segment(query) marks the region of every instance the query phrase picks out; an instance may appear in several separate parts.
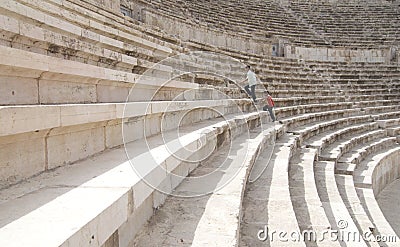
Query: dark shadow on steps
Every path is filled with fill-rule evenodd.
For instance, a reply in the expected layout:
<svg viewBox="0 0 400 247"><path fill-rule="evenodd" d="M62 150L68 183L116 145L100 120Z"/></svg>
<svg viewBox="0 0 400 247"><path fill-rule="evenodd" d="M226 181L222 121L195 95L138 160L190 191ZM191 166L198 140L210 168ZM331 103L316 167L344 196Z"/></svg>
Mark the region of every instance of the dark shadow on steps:
<svg viewBox="0 0 400 247"><path fill-rule="evenodd" d="M335 226L331 228L334 230L337 230L337 223L333 212L332 203L336 203L330 201L329 198L326 182L327 181L326 170L328 165L323 162L314 162L314 177L317 188L318 194L323 205L325 213L331 226ZM343 241L339 241L339 243L342 247L346 247L347 245ZM334 170L332 170L332 176L334 176Z"/></svg>
<svg viewBox="0 0 400 247"><path fill-rule="evenodd" d="M304 177L308 175L304 173L303 168L297 164L303 162L303 154L297 152L292 158L289 167L289 189L292 203L293 207L299 227L301 232L306 231L313 230L311 219L309 211L310 210L307 206L307 202L305 199L305 190ZM316 241L308 241L306 238L305 244L310 247L318 247Z"/></svg>
<svg viewBox="0 0 400 247"><path fill-rule="evenodd" d="M243 134L234 139L231 144L226 143L205 161L200 164L197 168L190 173L174 191L175 196L168 196L165 202L155 213L148 222L137 235L133 243L134 246L155 246L191 246L195 237L196 230L207 208L210 198L214 195L218 196L218 191L213 194L207 193L215 190L230 167L238 165L237 160L242 155L241 150L246 147L244 143L250 139L254 138L260 134L260 128L250 131L249 135ZM208 176L206 185L202 179L197 182L192 178ZM222 210L224 208L216 208L212 210ZM203 196L193 196L203 193Z"/></svg>
<svg viewBox="0 0 400 247"><path fill-rule="evenodd" d="M270 239L268 239L264 242L258 239L258 231L268 226L268 200L270 196L271 181L272 181L274 165L279 165L274 162L276 157L275 152L272 154L275 146L271 145L261 153L253 168L255 170L262 172L258 178L258 174L254 177L255 181L252 183L248 182L242 203L243 211L243 215L241 223L240 236L240 241L239 246L243 247L264 246L270 246Z"/></svg>

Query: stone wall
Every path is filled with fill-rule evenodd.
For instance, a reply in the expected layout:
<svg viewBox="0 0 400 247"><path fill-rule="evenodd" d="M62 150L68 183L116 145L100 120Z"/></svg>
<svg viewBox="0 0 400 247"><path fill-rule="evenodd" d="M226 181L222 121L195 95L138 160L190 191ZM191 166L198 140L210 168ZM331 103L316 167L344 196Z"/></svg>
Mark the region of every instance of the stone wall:
<svg viewBox="0 0 400 247"><path fill-rule="evenodd" d="M36 107L6 107L0 108L0 116L6 116L0 119L0 125L6 127L0 130L0 155L2 163L0 178L0 189L11 185L38 174L58 167L65 166L99 153L105 150L123 145L124 143L132 142L168 131L180 126L186 126L204 121L208 119L214 119L223 115L227 115L249 110L251 104L246 101L218 100L208 101L174 102L169 101L137 104L104 104L97 107L81 105L55 105ZM25 123L29 120L29 126Z"/></svg>
<svg viewBox="0 0 400 247"><path fill-rule="evenodd" d="M142 12L143 16L142 18L145 23L160 28L170 35L174 35L185 41L191 41L197 43L209 45L219 48L237 50L246 53L262 55L271 55L272 46L270 42L263 42L257 41L251 38L246 38L242 36L237 36L230 33L213 30L209 28L194 24L190 24L186 23L182 20L163 15L160 13L156 14L146 10Z"/></svg>
<svg viewBox="0 0 400 247"><path fill-rule="evenodd" d="M84 0L84 1L94 5L98 7L113 11L114 12L119 13L120 11L120 0Z"/></svg>
<svg viewBox="0 0 400 247"><path fill-rule="evenodd" d="M384 157L375 168L372 175L372 186L375 196L376 196L389 184L400 177L400 151L396 151Z"/></svg>
<svg viewBox="0 0 400 247"><path fill-rule="evenodd" d="M300 47L296 47L288 45L285 48L285 56L289 58L309 60L323 61L342 62L360 62L383 63L388 63L390 60L390 48L382 49L360 49L336 48L328 48L320 47L316 48Z"/></svg>

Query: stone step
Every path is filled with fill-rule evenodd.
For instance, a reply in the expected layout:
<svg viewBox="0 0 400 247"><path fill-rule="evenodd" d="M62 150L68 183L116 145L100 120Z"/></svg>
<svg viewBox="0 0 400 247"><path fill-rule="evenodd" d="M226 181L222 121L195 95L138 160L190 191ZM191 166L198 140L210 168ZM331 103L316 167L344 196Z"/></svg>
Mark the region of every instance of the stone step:
<svg viewBox="0 0 400 247"><path fill-rule="evenodd" d="M366 123L368 124L363 124L352 126L347 127L337 130L332 131L327 133L325 132L308 141L306 145L308 147L315 148L319 150L319 154L326 152L325 148L330 145L347 136L356 134L365 131L369 131L376 130L378 127L376 123ZM331 150L333 153L337 153L337 150L346 150L340 145L339 149L335 149ZM319 155L319 160L325 160L329 161L331 159L323 159L327 156Z"/></svg>
<svg viewBox="0 0 400 247"><path fill-rule="evenodd" d="M117 103L81 104L42 105L8 106L0 106L0 112L1 114L0 123L3 127L0 131L0 136L14 135L29 132L38 131L75 125L84 124L130 118L166 114L170 113L187 112L194 108L220 109L222 114L229 114L228 108L237 107L236 111L244 110L246 106L251 104L249 100L243 99L234 100L232 99L217 99L213 100L183 101L157 101L139 102Z"/></svg>
<svg viewBox="0 0 400 247"><path fill-rule="evenodd" d="M376 233L376 228L369 218L367 213L364 209L363 205L358 196L356 189L354 185L353 176L343 175L335 175L336 179L336 183L338 187L340 194L353 220L356 224L359 230L360 234L364 234L364 236L370 236L368 243L370 247L376 247L380 246L376 238L375 239Z"/></svg>
<svg viewBox="0 0 400 247"><path fill-rule="evenodd" d="M397 141L395 137L387 137L380 139L372 141L374 142L365 143L361 144L353 149L355 151L349 152L341 157L338 161L340 163L352 163L358 165L359 165L362 160L370 154L393 145L396 144Z"/></svg>
<svg viewBox="0 0 400 247"><path fill-rule="evenodd" d="M243 116L237 116L228 121L224 120L219 122L209 121L179 129L179 135L175 130L129 143L124 147L111 150L69 166L53 170L6 189L1 190L0 211L1 216L0 245L5 246L41 246L45 245L60 246L82 246L93 244L101 246L111 238L117 237L120 246L127 246L132 240L134 234L147 220L153 213L153 209L157 208L164 202L166 195L172 193L174 188L198 165L200 161L206 158L223 144L256 126L259 119L251 120ZM37 227L37 222L41 222L41 227ZM48 234L50 230L55 234ZM22 232L25 237L21 239ZM48 220L50 215L52 220Z"/></svg>
<svg viewBox="0 0 400 247"><path fill-rule="evenodd" d="M318 104L330 103L341 102L345 102L345 99L346 100L344 96L319 96L307 97L303 97L295 96L297 97L283 98L274 98L275 103L277 107L282 107L299 105Z"/></svg>
<svg viewBox="0 0 400 247"><path fill-rule="evenodd" d="M331 225L335 226L340 236L344 237L344 241L340 241L346 244L346 246L367 246L363 239L351 239L346 238L346 233L360 233L356 224L353 220L346 206L341 197L340 193L336 184L336 180L334 172L335 168L335 163L327 161L315 162L314 173L316 184L319 196L321 201L327 217Z"/></svg>
<svg viewBox="0 0 400 247"><path fill-rule="evenodd" d="M357 167L354 173L354 183L362 205L370 220L376 226L375 234L379 236L384 236L388 239L390 239L390 243L400 242L400 239L384 216L378 203L376 197L387 185L395 180L398 176L397 161L399 158L400 150L400 146L396 145L371 155L361 164Z"/></svg>
<svg viewBox="0 0 400 247"><path fill-rule="evenodd" d="M338 119L342 117L348 117L353 116L359 113L359 109L345 109L343 110L324 111L322 112L310 113L302 114L297 116L281 119L282 122L288 126L288 128L293 129L294 134L295 133L300 133L301 129L295 129L305 125L314 123L318 121L325 120Z"/></svg>
<svg viewBox="0 0 400 247"><path fill-rule="evenodd" d="M381 138L385 136L385 130L377 130L377 126L376 123L370 123L368 124L360 125L360 128L350 129L350 131L354 130L351 136L345 139L336 141L337 142L330 146L328 150L323 151L319 158L322 160L333 161L337 162L342 156L356 146L361 144L362 145L367 142ZM347 163L352 163L351 161Z"/></svg>
<svg viewBox="0 0 400 247"><path fill-rule="evenodd" d="M78 39L72 35L68 36L64 34L52 31L50 28L46 29L23 21L23 20L4 15L0 15L0 19L2 20L2 29L8 31L12 36L21 35L20 39L16 43L22 44L27 43L42 43L41 49L50 56L53 53L66 53L68 52L78 54L75 60L84 60L84 58L89 58L100 65L102 61L106 61L110 64L114 64L117 69L128 71L132 71L133 67L138 65L138 59L121 52L108 49L104 43L102 48L101 43L97 46L93 45L94 41L90 40L88 42ZM68 58L72 61L73 54ZM74 42L74 45L71 49L71 42ZM18 47L15 43L12 47ZM47 44L45 48L43 44Z"/></svg>
<svg viewBox="0 0 400 247"><path fill-rule="evenodd" d="M385 100L371 101L367 100L363 101L355 102L354 105L361 108L366 109L373 109L373 107L381 106L388 107L386 106L398 105L400 102L399 98L398 100L395 99L391 100Z"/></svg>
<svg viewBox="0 0 400 247"><path fill-rule="evenodd" d="M166 91L163 95L164 100L168 100L168 93L174 95L172 99L186 90L199 88L197 84L173 80L166 84L166 79L134 74L67 60L47 56L8 47L0 46L0 56L9 57L9 59L0 61L0 73L9 76L13 76L28 75L25 83L20 82L14 85L13 80L9 81L5 81L5 94L2 98L1 103L38 104L37 99L41 99L41 103L53 103L51 98L57 98L53 93L60 93L59 97L65 94L75 100L86 102L125 102L127 99L137 101L147 101L155 98L158 91L161 95L164 87ZM81 89L78 96L74 95L75 88ZM64 102L56 99L56 103L74 103L72 102ZM38 86L38 80L43 83ZM27 102L26 98L33 99ZM134 85L136 90L131 90ZM25 62L28 58L29 62ZM16 92L13 96L12 92ZM28 91L30 94L26 95Z"/></svg>
<svg viewBox="0 0 400 247"><path fill-rule="evenodd" d="M132 72L134 67L146 65L148 69L152 68L153 75L156 69L160 75L166 74L166 76L171 73L171 69L166 66L152 67L152 63L144 62L137 57L149 56L151 59L154 47L150 51L143 50L141 56L132 51L141 49L115 39L115 37L106 37L67 22L63 19L59 20L49 15L21 4L17 4L6 9L10 16L1 15L0 18L6 26L5 29L10 33L10 36L21 35L12 46L18 48L64 58L65 59L77 61L120 70L127 72ZM11 16L13 11L25 18L23 10L36 14L30 16L33 20L24 22L22 18L16 19ZM37 22L43 22L45 18L45 24L41 25L35 24ZM19 6L19 12L13 8ZM6 8L6 6L0 6L1 7ZM133 53L136 57L132 57Z"/></svg>
<svg viewBox="0 0 400 247"><path fill-rule="evenodd" d="M0 131L0 153L4 163L2 167L0 187L13 184L37 174L60 166L64 166L96 154L108 149L120 146L126 143L161 133L161 132L210 120L217 120L223 116L228 119L234 114L241 114L247 104L233 101L210 101L174 102L169 101L157 102L142 102L123 104L101 104L30 106L0 107L0 124L5 127ZM254 119L261 115L257 112L252 113L243 113L242 115ZM14 155L17 149L19 153L18 157ZM266 114L261 114L265 119ZM29 162L29 166L24 165Z"/></svg>
<svg viewBox="0 0 400 247"><path fill-rule="evenodd" d="M393 128L388 128L387 131L388 135L391 136L398 136L396 137L400 136L400 127L395 127ZM399 143L399 140L398 141Z"/></svg>
<svg viewBox="0 0 400 247"><path fill-rule="evenodd" d="M115 23L115 17L108 19L104 17L105 13L99 14L100 13L95 13L88 8L82 7L71 2L62 3L62 5L57 5L60 3L56 1L34 1L18 0L19 9L23 9L27 11L36 12L40 11L48 13L51 15L55 15L64 21L75 23L79 26L85 27L88 29L96 30L101 36L103 35L111 37L122 37L119 39L129 40L130 43L144 48L162 53L165 55L171 54L172 49L142 38L143 34L133 29L128 28L124 21L124 25L118 24ZM104 24L106 20L110 24L118 25L118 29L113 29ZM88 21L89 17L91 20L89 24ZM73 24L67 25L71 27ZM61 26L56 27L61 29ZM51 23L46 22L47 25ZM45 14L40 15L44 16Z"/></svg>
<svg viewBox="0 0 400 247"><path fill-rule="evenodd" d="M253 181L247 185L243 205L243 220L241 232L241 243L245 246L255 246L263 244L265 242L272 246L305 246L304 242L294 242L289 239L285 242L280 240L274 236L269 235L272 231L281 232L298 232L300 229L298 225L291 201L289 189L289 176L288 172L289 166L289 161L296 147L296 141L294 137L289 135L284 135L277 140L275 144L264 153L261 154L260 159L256 162L255 167L259 167L260 175L255 177Z"/></svg>
<svg viewBox="0 0 400 247"><path fill-rule="evenodd" d="M297 115L308 113L314 113L326 111L339 110L349 109L351 108L353 104L349 102L341 102L340 103L336 103L314 104L300 105L281 107L276 107L275 110L275 114L281 118L284 118Z"/></svg>
<svg viewBox="0 0 400 247"><path fill-rule="evenodd" d="M167 198L166 203L156 212L154 216L138 235L133 242L135 246L157 246L172 245L180 243L195 246L209 245L214 246L237 246L238 240L238 232L240 228L242 197L244 193L244 188L252 167L259 153L263 151L267 142L275 139L273 125L264 130L257 128L239 136L228 145L224 146L200 166L193 171L174 191L174 197ZM190 217L175 215L178 210L186 213L190 213ZM166 230L170 233L166 238L159 238ZM220 209L218 212L214 211L216 207Z"/></svg>
<svg viewBox="0 0 400 247"><path fill-rule="evenodd" d="M397 163L400 146L398 143L392 143L391 145L385 146L372 152L359 164L354 172L354 183L356 187L361 188L366 188L373 189L374 194L378 195L380 191L382 191L385 186L398 177L398 170Z"/></svg>
<svg viewBox="0 0 400 247"><path fill-rule="evenodd" d="M364 123L370 121L371 118L368 116L354 116L350 117L344 118L339 118L335 120L330 120L322 122L318 122L317 124L311 124L300 127L293 130L290 130L290 132L299 136L299 141L300 145L303 145L305 141L312 137L317 135L322 132L333 130L347 126L352 125Z"/></svg>
<svg viewBox="0 0 400 247"><path fill-rule="evenodd" d="M367 114L376 115L379 113L393 112L398 111L400 110L400 106L396 101L392 101L391 105L379 106L375 106L363 107L361 108L364 113ZM361 102L358 104L361 105L365 103ZM387 121L386 119L385 121Z"/></svg>
<svg viewBox="0 0 400 247"><path fill-rule="evenodd" d="M384 128L400 126L400 118L398 118L396 119L380 120L377 121L378 125L380 126L378 127Z"/></svg>
<svg viewBox="0 0 400 247"><path fill-rule="evenodd" d="M306 239L305 243L308 245L314 244L317 240L314 241L313 238L320 240L318 235L325 231L336 228L336 225L331 225L326 215L318 194L314 178L314 162L317 158L317 149L307 148L301 148L298 154L293 156L290 163L289 176L289 186L291 198L297 221L301 232L311 231L317 234L310 239ZM334 242L327 239L322 239L322 241L318 241L318 246L340 246L339 242Z"/></svg>

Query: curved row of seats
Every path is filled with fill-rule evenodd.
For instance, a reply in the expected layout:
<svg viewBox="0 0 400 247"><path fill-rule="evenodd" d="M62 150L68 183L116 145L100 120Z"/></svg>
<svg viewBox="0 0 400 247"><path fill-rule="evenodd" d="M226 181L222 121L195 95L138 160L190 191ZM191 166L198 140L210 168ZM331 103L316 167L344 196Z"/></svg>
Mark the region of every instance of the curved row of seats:
<svg viewBox="0 0 400 247"><path fill-rule="evenodd" d="M343 167L338 156L331 161L314 161L324 157L325 150L334 150L336 146L347 146L340 151L349 152L366 141L373 143L377 138L381 138L385 130L379 130L380 134L372 135L373 131L378 130L378 124L374 121L393 121L380 119L400 118L399 107L395 102L390 107L382 106L382 113L371 115L358 109L344 109L340 111L332 111L322 110L315 113L307 113L296 116L287 116L281 119L283 124L275 127L286 129L285 134L278 135L270 157L261 153L254 166L266 167L265 171L259 179L247 185L247 191L244 196L240 194L230 194L238 198L242 198L243 209L236 207L233 211L230 206L224 204L223 197L212 200L207 196L201 204L201 211L196 214L195 220L190 219L182 220L167 220L167 224L158 224L166 214L172 217L170 209L176 208L176 204L171 199L140 233L135 241L140 245L147 243L158 245L163 243L171 243L175 239L191 244L208 243L209 239L213 239L213 243L233 246L237 243L223 234L229 235L237 229L236 224L222 232L217 230L217 234L225 236L217 238L211 228L219 229L222 225L221 221L214 221L216 214L211 219L207 212L214 210L214 205L218 205L230 212L230 215L240 215L243 210L243 218L241 224L241 239L237 239L245 246L258 243L257 234L266 224L271 231L278 231L297 232L311 230L321 233L328 229L340 231L337 225L340 221L347 221L346 231L365 233L377 228L369 219L367 215L359 215L360 209L355 213L349 209L347 203L349 199L343 195L343 189L339 184L341 174L351 174L347 171L342 173ZM376 143L374 149L368 150L368 154L388 147L399 146L395 138L389 141ZM304 242L280 242L276 239L275 242L269 242L269 246L304 246ZM168 242L164 242L160 239L151 241L167 229L171 229ZM179 204L187 211L195 210L195 206L184 200L179 200ZM188 232L182 234L174 230L185 224L187 221ZM328 246L341 244L326 239L320 244ZM366 222L360 223L354 219L355 215ZM207 222L207 227L203 229L203 222ZM353 241L354 245L365 245ZM371 234L378 234L378 229ZM279 117L279 107L276 113ZM217 157L211 161L218 161ZM375 239L371 235L371 241Z"/></svg>
<svg viewBox="0 0 400 247"><path fill-rule="evenodd" d="M319 156L311 144L308 149L299 146L321 135L322 150L346 135L378 130L375 121L386 127L392 136L398 135L398 122L385 118L398 118L399 82L400 74L397 66L381 64L308 62L292 59L253 57L245 53L215 50L215 57L208 54L199 55L194 62L190 56L171 57L163 64L164 59L189 50L183 47L178 39L136 24L118 14L103 10L89 1L62 1L50 0L40 1L17 0L0 3L0 55L6 59L0 59L0 125L1 165L0 232L2 245L107 246L111 245L128 246L144 224L163 203L167 197L201 162L183 162L176 157L197 159L210 156L208 163L219 162L215 157L223 154L223 146L231 141L240 151L232 160L243 152L248 154L243 172L223 191L209 197L210 207L204 206L204 215L193 243L202 244L216 238L216 232L208 228L217 221L228 220L233 228L226 229L226 238L217 238L224 247L238 240L244 189L252 166L269 158L257 160L266 146L266 141L278 138L274 158L270 196L271 203L267 207L271 215L271 224L289 230L305 228L297 219L305 220L295 204L285 204L285 219L278 213L282 202L290 202L295 195L294 191L281 186L294 184L288 173L299 147L303 152L299 157L309 162ZM237 83L246 73L242 62L252 64L277 102L276 114L283 124L272 129L265 113L252 112L256 107L237 87L221 77L226 76ZM386 141L368 146L355 160L360 160L379 146L394 144L395 137L388 137ZM347 175L353 171L341 165L336 168L333 162L326 161L324 171L341 170ZM191 75L175 78L180 72L211 71L213 75ZM229 209L227 214L215 215L213 206L221 203ZM372 139L373 133L382 137L382 130L357 137L358 142ZM333 182L329 184L337 199L339 194ZM326 131L334 131L338 128L346 129L328 136ZM142 172L138 175L132 170L131 162ZM329 216L322 225L334 224ZM354 141L345 148L352 148L356 145ZM319 171L315 170L313 176L318 177ZM321 180L321 187L329 183ZM245 135L250 130L250 139ZM236 58L233 63L229 56Z"/></svg>
<svg viewBox="0 0 400 247"><path fill-rule="evenodd" d="M257 185L249 184L247 194L244 198L243 205L251 205L260 199L253 196L254 187L258 191L266 193L262 200L268 210L257 213L250 207L244 209L244 215L242 233L243 246L256 244L257 240L248 236L255 236L264 224L272 231L307 231L314 230L318 235L328 229L340 231L338 224L341 220L347 222L345 232L369 233L374 236L396 236L388 223L384 218L374 198L369 194L364 197L357 193L360 187L359 176L369 176L370 181L375 176L385 178L389 176L390 180L386 180L386 185L398 177L395 158L388 158L390 169L382 168L383 174L375 172L380 163L389 154L396 153L400 146L396 137L387 136L387 130L383 123L397 123L399 118L398 105L391 108L384 107L383 113L372 115L364 115L359 110L355 112L348 110L352 117L338 113L333 115L325 110L325 120L319 117L324 111L316 114L303 114L297 117L285 116L282 121L293 135L284 136L282 142L287 143L285 138L291 138L297 144L298 148L293 154L286 157L286 162L273 160L259 160L268 164L268 170L263 174L262 179ZM354 242L350 240L345 244L367 246L381 246L374 242ZM270 246L292 246L293 242L281 242L268 239ZM317 245L332 246L340 243L326 240ZM273 183L281 184L279 193L272 193ZM367 166L369 170L368 175L364 172L364 161L367 165L370 159L373 165ZM305 239L305 245L312 245L316 242ZM273 207L275 200L279 200L281 207ZM280 166L284 167L281 173L274 172ZM296 121L309 117L312 121ZM380 244L392 246L393 242ZM278 138L276 148L281 146ZM278 214L281 221L274 220ZM375 155L381 158L367 158ZM290 124L291 119L295 119L294 124ZM379 155L380 150L387 152ZM282 207L286 209L282 216ZM289 161L289 166L282 165ZM283 193L290 195L283 198ZM370 241L377 241L371 236ZM263 220L257 222L258 217Z"/></svg>
<svg viewBox="0 0 400 247"><path fill-rule="evenodd" d="M120 246L127 246L141 226L152 216L153 210L159 207L166 198L166 193L170 193L200 162L199 161L218 151L220 146L239 135L265 122L266 114L261 115L256 113L233 114L211 119L181 127L167 131L131 142L122 147L114 149L88 159L77 162L73 165L50 171L1 191L1 216L0 243L5 246L17 246L24 245L39 246L44 245L61 246L104 245L116 232ZM62 155L61 150L49 155ZM24 239L19 238L20 234L25 234ZM258 145L266 142L262 138ZM54 234L48 234L50 228ZM36 226L39 221L42 227ZM47 219L51 214L52 220Z"/></svg>
<svg viewBox="0 0 400 247"><path fill-rule="evenodd" d="M317 4L313 3L296 1L288 1L288 7L318 31L324 34L324 37L330 41L332 45L338 46L355 47L361 47L383 45L391 45L399 43L397 32L399 25L398 6L393 5L388 1L381 1L377 2L371 1L360 1L334 2L324 1L318 2Z"/></svg>
<svg viewBox="0 0 400 247"><path fill-rule="evenodd" d="M147 7L146 11L151 11L158 15L162 14L169 18L177 19L182 22L193 23L215 29L223 30L239 36L250 37L258 36L262 38L269 38L273 36L286 38L293 42L301 41L310 44L325 44L324 40L317 36L312 32L307 24L296 22L298 21L289 14L285 13L285 9L278 2L272 1L244 1L240 3L229 1L217 3L211 8L208 6L206 1L192 2L184 4L173 0L171 1L155 1L149 2L139 1L137 2ZM227 8L230 10L225 12L220 10ZM258 9L263 9L264 11L260 13ZM242 11L247 8L249 11ZM239 20L236 16L239 15Z"/></svg>
<svg viewBox="0 0 400 247"><path fill-rule="evenodd" d="M171 192L199 163L188 161L206 157L218 151L221 145L265 121L265 115L248 112L253 107L250 100L242 98L240 90L227 87L214 87L193 82L190 78L169 80L181 71L170 66L155 64L167 57L185 51L176 39L136 26L119 15L102 11L95 6L81 1L20 1L0 2L1 50L0 68L1 74L0 120L2 127L0 136L1 156L1 193L0 240L2 246L44 246L67 246L108 245L115 240L119 246L127 246L140 228L164 201L167 193ZM164 193L148 186L149 181L165 189ZM260 148L268 136L260 135ZM140 174L135 173L131 163Z"/></svg>
<svg viewBox="0 0 400 247"><path fill-rule="evenodd" d="M398 6L392 4L387 1L373 2L358 1L338 2L324 1L316 3L305 3L297 1L243 1L239 3L232 1L226 1L219 3L214 3L211 8L208 1L200 1L185 3L173 0L166 1L136 1L141 5L146 6L146 10L159 15L161 14L184 23L191 23L208 27L212 29L221 30L250 37L272 37L270 36L285 38L294 44L309 45L321 45L355 47L375 47L383 45L389 46L398 44L397 31L399 27Z"/></svg>

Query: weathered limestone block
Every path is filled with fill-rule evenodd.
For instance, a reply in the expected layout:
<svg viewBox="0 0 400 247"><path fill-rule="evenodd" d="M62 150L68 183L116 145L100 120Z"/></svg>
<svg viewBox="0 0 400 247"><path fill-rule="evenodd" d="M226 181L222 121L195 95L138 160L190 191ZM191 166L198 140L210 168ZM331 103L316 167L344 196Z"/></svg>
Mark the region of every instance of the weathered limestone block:
<svg viewBox="0 0 400 247"><path fill-rule="evenodd" d="M0 155L1 159L0 164L0 187L6 186L20 181L41 172L45 171L45 142L43 137L48 131L42 131L40 132L32 132L28 134L23 134L1 137L0 138Z"/></svg>
<svg viewBox="0 0 400 247"><path fill-rule="evenodd" d="M0 105L27 104L39 104L38 97L38 83L36 79L30 78L17 77L9 76L0 76Z"/></svg>
<svg viewBox="0 0 400 247"><path fill-rule="evenodd" d="M91 105L81 104L79 105L70 105L67 107L61 107L60 120L60 126L70 126L82 124L87 124L109 120L116 119L116 104L106 104L96 105Z"/></svg>
<svg viewBox="0 0 400 247"><path fill-rule="evenodd" d="M40 103L46 104L63 103L93 103L97 102L97 96L96 85L92 84L68 82L62 81L44 80L40 80L39 87Z"/></svg>
<svg viewBox="0 0 400 247"><path fill-rule="evenodd" d="M54 107L50 108L43 106L32 105L34 106L8 107L0 107L0 136L4 136L33 131L56 127L60 125L60 107Z"/></svg>
<svg viewBox="0 0 400 247"><path fill-rule="evenodd" d="M91 127L82 125L75 127L67 127L50 133L50 135L47 139L47 145L48 167L50 169L74 162L105 150L104 135L104 127L99 124L89 126Z"/></svg>
<svg viewBox="0 0 400 247"><path fill-rule="evenodd" d="M7 16L1 15L0 16L0 29L14 33L18 33L20 29L18 20L15 19Z"/></svg>
<svg viewBox="0 0 400 247"><path fill-rule="evenodd" d="M121 120L116 120L109 123L106 127L106 148L110 148L124 144L123 143L124 140L126 143L141 139L144 137L144 117L132 117L124 120L124 126L122 127Z"/></svg>
<svg viewBox="0 0 400 247"><path fill-rule="evenodd" d="M153 197L149 197L144 201L134 210L133 214L129 215L127 221L123 224L122 224L118 230L119 236L119 247L124 247L133 246L133 237L140 231L143 226L153 214Z"/></svg>
<svg viewBox="0 0 400 247"><path fill-rule="evenodd" d="M20 29L19 31L20 35L32 38L38 40L44 40L44 30L41 28L31 24L25 23L20 23Z"/></svg>
<svg viewBox="0 0 400 247"><path fill-rule="evenodd" d="M108 85L97 85L97 98L99 102L125 102L128 97L130 89L132 88L128 87L112 86ZM137 100L141 100L143 98L137 98Z"/></svg>
<svg viewBox="0 0 400 247"><path fill-rule="evenodd" d="M145 136L150 136L155 134L160 133L161 127L161 120L160 115L162 114L154 114L144 119L144 124L145 128L144 130Z"/></svg>
<svg viewBox="0 0 400 247"><path fill-rule="evenodd" d="M389 184L400 177L400 166L397 164L400 159L400 149L397 148L383 156L382 159L377 162L375 167L372 167L373 170L371 178L372 186L375 196L376 196Z"/></svg>
<svg viewBox="0 0 400 247"><path fill-rule="evenodd" d="M97 5L95 6L111 10L118 13L120 12L120 0L91 0Z"/></svg>
<svg viewBox="0 0 400 247"><path fill-rule="evenodd" d="M60 246L64 247L71 246L85 246L91 245L98 246L102 246L110 237L123 223L127 219L129 210L128 208L130 195L131 191L127 188L94 188L88 187L90 188L82 188L72 191L76 194L79 193L82 200L87 199L86 206L83 211L79 211L81 207L77 208L75 214L70 216L73 220L74 216L84 214L88 219L85 225L75 234L70 237ZM103 208L100 214L94 216L91 212L93 209L101 211L99 209ZM88 218L93 216L95 220ZM62 208L62 204L57 206ZM72 197L76 198L77 196Z"/></svg>

